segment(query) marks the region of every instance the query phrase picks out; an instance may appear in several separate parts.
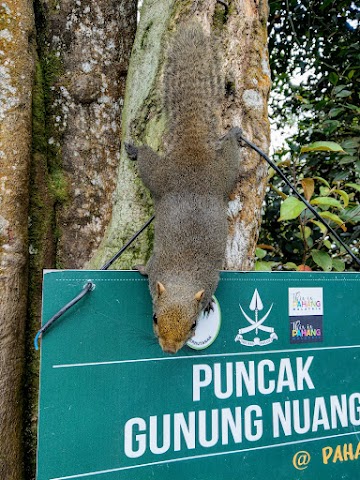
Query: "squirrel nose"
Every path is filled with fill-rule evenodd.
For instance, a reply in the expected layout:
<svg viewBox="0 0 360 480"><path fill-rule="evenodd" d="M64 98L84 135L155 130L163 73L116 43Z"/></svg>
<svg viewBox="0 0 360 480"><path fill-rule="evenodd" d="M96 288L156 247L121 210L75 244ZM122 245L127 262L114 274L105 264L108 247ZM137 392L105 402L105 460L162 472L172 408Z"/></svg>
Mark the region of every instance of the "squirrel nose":
<svg viewBox="0 0 360 480"><path fill-rule="evenodd" d="M161 342L161 346L163 351L166 353L174 354L179 350L178 346L174 343L170 343L164 344L166 343Z"/></svg>

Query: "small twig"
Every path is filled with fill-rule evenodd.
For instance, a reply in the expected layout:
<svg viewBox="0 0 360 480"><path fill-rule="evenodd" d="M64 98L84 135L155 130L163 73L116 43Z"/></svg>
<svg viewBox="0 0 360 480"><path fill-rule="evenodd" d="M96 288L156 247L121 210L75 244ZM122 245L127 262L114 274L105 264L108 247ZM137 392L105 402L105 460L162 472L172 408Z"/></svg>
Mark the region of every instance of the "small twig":
<svg viewBox="0 0 360 480"><path fill-rule="evenodd" d="M304 247L304 251L302 259L302 263L305 264L308 257L308 246L305 233L305 226L301 217L301 214L299 217L301 233Z"/></svg>
<svg viewBox="0 0 360 480"><path fill-rule="evenodd" d="M299 47L303 46L302 45L297 36L297 35L293 21L291 17L290 12L289 4L288 0L286 0L286 6L287 16L292 30L294 35L294 38Z"/></svg>

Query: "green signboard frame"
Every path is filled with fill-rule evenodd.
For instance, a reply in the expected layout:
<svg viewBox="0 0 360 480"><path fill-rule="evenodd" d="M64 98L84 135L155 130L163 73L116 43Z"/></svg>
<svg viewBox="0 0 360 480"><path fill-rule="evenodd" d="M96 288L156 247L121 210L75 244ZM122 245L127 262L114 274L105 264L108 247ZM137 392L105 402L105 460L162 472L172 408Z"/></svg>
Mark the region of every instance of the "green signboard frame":
<svg viewBox="0 0 360 480"><path fill-rule="evenodd" d="M96 287L57 322L42 338L41 355L37 480L150 480L217 480L221 479L312 480L356 480L360 478L360 275L355 273L255 272L222 272L216 295L221 313L221 327L217 338L208 348L197 351L186 346L174 356L163 353L153 335L151 304L147 280L135 271L53 271L44 274L43 319L44 323L79 292L89 279Z"/></svg>

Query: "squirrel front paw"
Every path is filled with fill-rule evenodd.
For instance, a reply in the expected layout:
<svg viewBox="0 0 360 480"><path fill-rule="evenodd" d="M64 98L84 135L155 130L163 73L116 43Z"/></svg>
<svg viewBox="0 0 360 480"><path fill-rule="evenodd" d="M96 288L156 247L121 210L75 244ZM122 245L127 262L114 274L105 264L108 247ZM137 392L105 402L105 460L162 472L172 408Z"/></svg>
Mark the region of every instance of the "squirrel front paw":
<svg viewBox="0 0 360 480"><path fill-rule="evenodd" d="M236 126L232 128L231 129L229 133L234 136L235 136L236 139L241 145L242 141L242 133L243 133L240 127Z"/></svg>
<svg viewBox="0 0 360 480"><path fill-rule="evenodd" d="M204 313L208 316L210 313L210 311L214 311L214 305L215 303L213 299L211 299L207 306L204 309Z"/></svg>
<svg viewBox="0 0 360 480"><path fill-rule="evenodd" d="M131 268L134 270L140 271L139 272L140 274L144 276L148 276L147 270L145 265L135 265Z"/></svg>
<svg viewBox="0 0 360 480"><path fill-rule="evenodd" d="M127 154L131 160L136 161L138 156L138 148L134 145L130 143L125 142L124 144Z"/></svg>

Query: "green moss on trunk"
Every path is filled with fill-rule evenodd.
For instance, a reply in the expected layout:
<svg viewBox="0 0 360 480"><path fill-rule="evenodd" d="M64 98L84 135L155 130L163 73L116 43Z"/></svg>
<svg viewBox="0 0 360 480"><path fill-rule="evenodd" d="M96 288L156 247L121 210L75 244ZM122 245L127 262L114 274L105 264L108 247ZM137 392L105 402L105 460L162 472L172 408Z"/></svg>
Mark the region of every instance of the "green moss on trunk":
<svg viewBox="0 0 360 480"><path fill-rule="evenodd" d="M38 355L34 352L33 339L40 325L42 281L42 268L51 268L54 264L54 241L52 231L54 220L54 200L49 191L49 180L47 154L46 116L43 73L41 63L37 60L33 91L32 114L32 155L30 169L29 240L29 268L28 315L26 329L26 362L27 368L25 376L25 418L24 433L26 478L34 478L35 470L37 411L38 372L39 366Z"/></svg>

